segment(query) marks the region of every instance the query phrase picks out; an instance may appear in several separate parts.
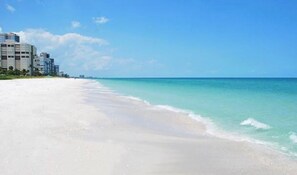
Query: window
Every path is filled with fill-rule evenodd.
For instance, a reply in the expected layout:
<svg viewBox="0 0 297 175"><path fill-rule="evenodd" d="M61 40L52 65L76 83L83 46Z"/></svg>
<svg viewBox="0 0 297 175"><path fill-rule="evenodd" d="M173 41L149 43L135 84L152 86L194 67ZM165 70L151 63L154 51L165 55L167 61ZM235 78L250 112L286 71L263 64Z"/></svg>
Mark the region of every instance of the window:
<svg viewBox="0 0 297 175"><path fill-rule="evenodd" d="M20 56L15 56L15 60L20 60Z"/></svg>
<svg viewBox="0 0 297 175"><path fill-rule="evenodd" d="M1 59L3 60L7 60L7 56L2 56Z"/></svg>

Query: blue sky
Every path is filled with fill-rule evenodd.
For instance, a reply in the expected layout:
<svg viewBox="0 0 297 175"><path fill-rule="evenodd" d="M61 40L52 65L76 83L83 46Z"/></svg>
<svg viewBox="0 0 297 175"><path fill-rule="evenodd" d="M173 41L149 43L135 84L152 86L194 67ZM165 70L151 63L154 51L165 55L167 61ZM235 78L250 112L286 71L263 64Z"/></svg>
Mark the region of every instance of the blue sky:
<svg viewBox="0 0 297 175"><path fill-rule="evenodd" d="M103 77L297 77L297 1L292 0L179 0L71 0L0 0L0 31L5 32L16 32L20 35L23 42L28 42L37 46L39 52L44 51L50 53L61 66L61 68L72 75L82 74Z"/></svg>

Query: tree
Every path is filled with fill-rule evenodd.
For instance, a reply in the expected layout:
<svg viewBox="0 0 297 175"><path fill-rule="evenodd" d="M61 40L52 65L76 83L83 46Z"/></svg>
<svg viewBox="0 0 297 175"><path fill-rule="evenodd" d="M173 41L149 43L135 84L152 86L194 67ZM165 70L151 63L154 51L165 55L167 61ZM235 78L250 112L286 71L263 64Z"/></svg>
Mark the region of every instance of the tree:
<svg viewBox="0 0 297 175"><path fill-rule="evenodd" d="M17 69L15 69L14 74L18 76L21 75L21 71Z"/></svg>
<svg viewBox="0 0 297 175"><path fill-rule="evenodd" d="M41 76L42 75L39 70L39 68L34 68L33 75L36 76Z"/></svg>
<svg viewBox="0 0 297 175"><path fill-rule="evenodd" d="M15 73L13 69L14 69L13 66L9 66L9 70L7 72L8 75L15 75Z"/></svg>
<svg viewBox="0 0 297 175"><path fill-rule="evenodd" d="M0 74L7 74L7 70L2 68L0 68Z"/></svg>
<svg viewBox="0 0 297 175"><path fill-rule="evenodd" d="M27 70L25 69L22 70L22 75L26 76L25 75L27 74Z"/></svg>

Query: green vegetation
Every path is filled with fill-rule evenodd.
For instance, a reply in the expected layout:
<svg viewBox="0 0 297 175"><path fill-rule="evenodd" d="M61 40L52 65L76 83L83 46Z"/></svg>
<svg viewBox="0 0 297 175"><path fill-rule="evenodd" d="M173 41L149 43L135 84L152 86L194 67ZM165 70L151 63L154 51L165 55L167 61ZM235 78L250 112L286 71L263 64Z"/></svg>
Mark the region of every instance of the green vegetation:
<svg viewBox="0 0 297 175"><path fill-rule="evenodd" d="M48 76L33 76L25 75L27 76L21 75L10 75L0 74L0 80L6 80L17 79L21 79L36 78L43 78Z"/></svg>
<svg viewBox="0 0 297 175"><path fill-rule="evenodd" d="M28 70L23 69L22 71L15 69L14 71L12 66L11 66L7 69L9 70L3 69L0 68L0 80L9 80L13 79L28 78L37 78L46 77L42 75L38 72L37 74L37 72L33 72L34 75L33 76L27 75L29 74L29 70Z"/></svg>
<svg viewBox="0 0 297 175"><path fill-rule="evenodd" d="M59 77L55 74L45 75L41 74L37 68L35 68L32 74L34 75L29 75L30 71L25 69L21 70L15 69L11 66L7 69L9 70L0 68L0 80L9 80L13 79L30 78L36 78L53 77ZM67 74L63 74L62 77L69 78L69 75Z"/></svg>
<svg viewBox="0 0 297 175"><path fill-rule="evenodd" d="M0 76L0 80L7 80L16 79L31 78L40 78L45 76L37 76L39 77L35 76L25 76L19 75L21 76L13 75L5 75L1 74Z"/></svg>

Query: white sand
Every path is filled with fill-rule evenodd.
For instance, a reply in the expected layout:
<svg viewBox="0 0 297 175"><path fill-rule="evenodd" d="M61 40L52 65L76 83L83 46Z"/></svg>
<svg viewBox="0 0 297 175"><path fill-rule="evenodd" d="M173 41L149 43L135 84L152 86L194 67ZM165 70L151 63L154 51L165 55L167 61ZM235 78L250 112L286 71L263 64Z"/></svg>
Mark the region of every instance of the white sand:
<svg viewBox="0 0 297 175"><path fill-rule="evenodd" d="M112 174L116 175L125 174L130 175L157 174L162 175L187 174L200 174L204 175L213 174L261 174L274 175L287 174L292 175L297 174L297 165L296 161L259 145L243 142L235 142L206 135L204 126L182 114L163 110L136 100L132 100L113 94L93 81L68 79L34 79L32 80L18 80L0 81L0 175L19 175L23 174L30 175L107 175Z"/></svg>

